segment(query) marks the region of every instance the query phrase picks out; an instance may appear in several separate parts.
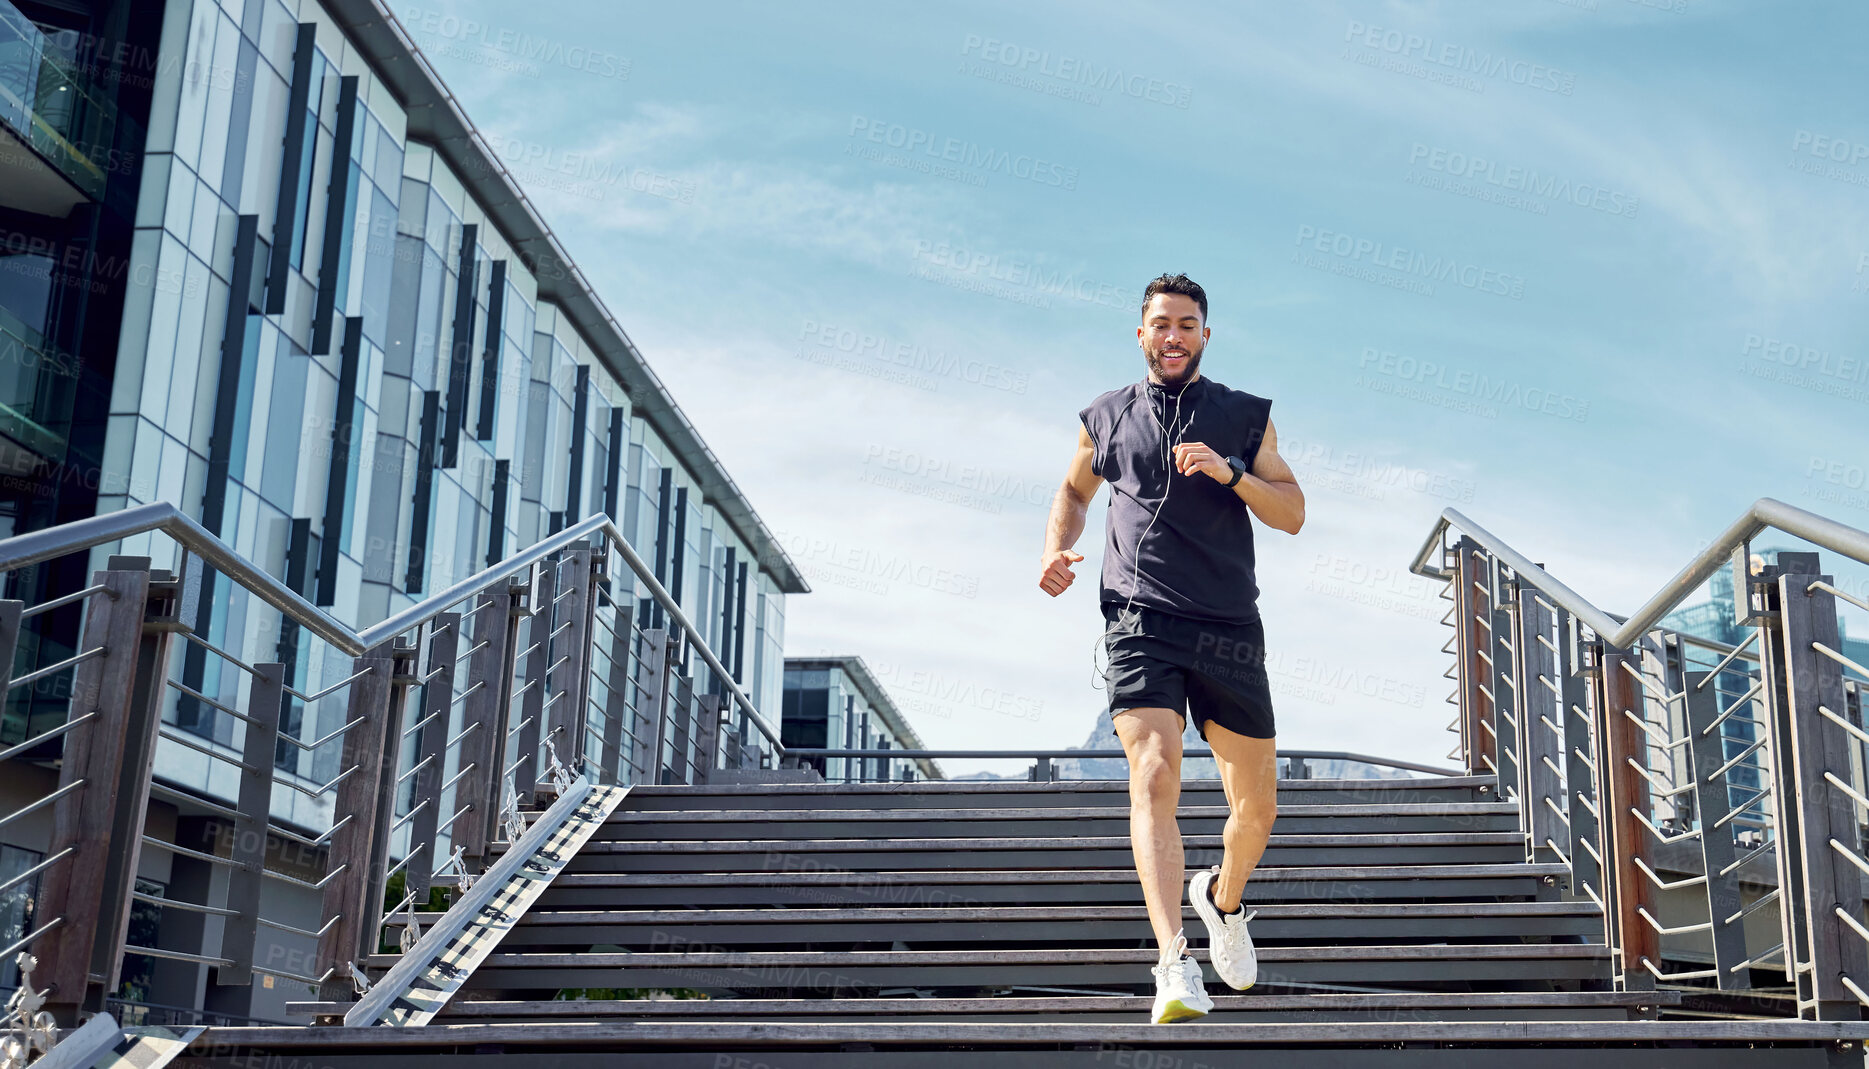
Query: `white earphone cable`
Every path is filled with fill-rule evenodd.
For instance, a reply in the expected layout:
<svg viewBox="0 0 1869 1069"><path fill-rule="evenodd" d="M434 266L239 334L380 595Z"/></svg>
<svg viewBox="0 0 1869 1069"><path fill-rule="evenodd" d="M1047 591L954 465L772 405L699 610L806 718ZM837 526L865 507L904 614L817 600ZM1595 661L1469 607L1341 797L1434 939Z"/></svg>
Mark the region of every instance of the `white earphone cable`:
<svg viewBox="0 0 1869 1069"><path fill-rule="evenodd" d="M1186 423L1181 423L1179 417L1181 401L1191 383L1185 383L1175 395L1175 408L1167 425L1163 425L1152 404L1148 405L1151 416L1162 431L1164 482L1162 497L1137 541L1132 557L1131 595L1116 620L1120 624L1125 614L1131 612L1137 587L1140 559L1140 547L1162 511L1173 483L1174 470L1171 462L1173 449L1179 445L1192 421L1192 410ZM1107 633L1107 629L1093 643L1093 687L1105 690L1104 681L1108 666L1102 664L1100 656ZM1114 420L1110 431L1114 436Z"/></svg>

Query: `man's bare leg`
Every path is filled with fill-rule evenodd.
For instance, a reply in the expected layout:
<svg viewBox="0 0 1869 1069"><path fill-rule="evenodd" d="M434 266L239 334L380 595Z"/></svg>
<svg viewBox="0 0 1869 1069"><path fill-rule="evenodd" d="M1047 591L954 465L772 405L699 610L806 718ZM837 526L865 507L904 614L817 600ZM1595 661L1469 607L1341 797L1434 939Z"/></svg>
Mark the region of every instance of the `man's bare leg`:
<svg viewBox="0 0 1869 1069"><path fill-rule="evenodd" d="M1167 947L1183 927L1182 906L1185 881L1183 845L1176 817L1181 784L1182 720L1178 712L1164 707L1122 709L1112 717L1129 762L1130 837L1137 870L1158 947Z"/></svg>
<svg viewBox="0 0 1869 1069"><path fill-rule="evenodd" d="M1223 830L1223 857L1211 890L1217 907L1223 912L1231 912L1238 906L1245 883L1263 855L1276 814L1276 739L1244 736L1211 721L1206 722L1206 734L1228 802L1229 814Z"/></svg>

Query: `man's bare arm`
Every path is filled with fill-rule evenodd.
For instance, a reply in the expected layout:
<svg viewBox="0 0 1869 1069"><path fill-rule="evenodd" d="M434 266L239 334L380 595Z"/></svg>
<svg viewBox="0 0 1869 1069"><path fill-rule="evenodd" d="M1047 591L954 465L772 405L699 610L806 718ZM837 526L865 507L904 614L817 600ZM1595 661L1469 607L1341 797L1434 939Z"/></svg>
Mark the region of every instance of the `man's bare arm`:
<svg viewBox="0 0 1869 1069"><path fill-rule="evenodd" d="M1080 425L1079 439L1065 477L1056 494L1048 519L1045 548L1041 558L1040 588L1054 597L1062 593L1075 580L1070 565L1085 558L1071 549L1084 529L1088 507L1104 481L1093 472L1094 445L1087 431Z"/></svg>
<svg viewBox="0 0 1869 1069"><path fill-rule="evenodd" d="M1256 454L1252 468L1241 476L1233 491L1261 522L1272 528L1296 535L1305 520L1305 498L1290 467L1277 452L1277 437L1274 425L1268 420L1265 436ZM1223 457L1203 443L1184 443L1175 447L1177 469L1185 474L1204 473L1224 483L1232 478L1232 470Z"/></svg>
<svg viewBox="0 0 1869 1069"><path fill-rule="evenodd" d="M1268 526L1293 534L1298 534L1305 520L1305 497L1290 467L1277 451L1277 436L1274 424L1268 420L1265 436L1258 450L1251 470L1242 476L1234 491L1260 520Z"/></svg>

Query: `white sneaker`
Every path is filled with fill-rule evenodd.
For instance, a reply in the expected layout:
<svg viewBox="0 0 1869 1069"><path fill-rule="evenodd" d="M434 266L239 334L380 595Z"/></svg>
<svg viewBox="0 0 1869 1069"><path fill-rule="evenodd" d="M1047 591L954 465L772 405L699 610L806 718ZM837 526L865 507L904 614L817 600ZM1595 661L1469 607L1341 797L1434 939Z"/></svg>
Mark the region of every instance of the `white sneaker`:
<svg viewBox="0 0 1869 1069"><path fill-rule="evenodd" d="M1152 967L1156 985L1156 994L1152 1010L1152 1023L1171 1023L1203 1016L1212 1010L1213 1002L1206 992L1199 962L1187 952L1188 942L1183 931L1178 930L1174 939L1162 952L1157 964Z"/></svg>
<svg viewBox="0 0 1869 1069"><path fill-rule="evenodd" d="M1256 982L1257 964L1255 950L1246 925L1256 914L1256 910L1222 914L1211 899L1209 889L1220 868L1216 865L1193 875L1189 887L1190 899L1207 928L1209 960L1218 976L1235 990L1246 991Z"/></svg>

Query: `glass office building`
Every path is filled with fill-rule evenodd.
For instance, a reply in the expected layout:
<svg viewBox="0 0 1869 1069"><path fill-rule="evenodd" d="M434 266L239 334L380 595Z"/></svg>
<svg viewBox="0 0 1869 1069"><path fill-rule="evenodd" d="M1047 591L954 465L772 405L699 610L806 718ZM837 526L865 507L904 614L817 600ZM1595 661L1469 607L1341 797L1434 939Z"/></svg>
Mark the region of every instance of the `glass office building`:
<svg viewBox="0 0 1869 1069"><path fill-rule="evenodd" d="M0 537L87 517L99 511L106 421L125 304L131 291L155 281L137 277L129 262L146 124L154 88L152 56L113 49L105 42L154 41L161 31L162 6L119 0L97 0L87 8L0 0ZM67 696L61 682L49 681L10 692L0 724L0 737L15 737L36 714L62 718ZM56 618L20 636L20 658L56 660L74 654L75 622ZM74 558L14 579L4 596L19 596L19 581L70 590L85 586L85 562Z"/></svg>
<svg viewBox="0 0 1869 1069"><path fill-rule="evenodd" d="M785 659L782 740L786 747L869 749L924 749L924 744L859 655L829 657L794 657ZM828 781L908 781L946 778L936 761L927 757L899 758L883 756L855 758L809 756L800 758L800 765L813 767Z"/></svg>
<svg viewBox="0 0 1869 1069"><path fill-rule="evenodd" d="M384 619L554 532L599 512L612 518L769 721L782 709L785 596L808 590L799 572L388 9L376 0L0 0L0 537L150 502L170 502L305 597L357 629ZM266 605L210 577L194 625L204 640L246 661L286 661L294 685L307 693L344 676L344 659L325 657ZM152 836L211 850L220 806L236 797L237 769L163 740L149 819ZM125 998L277 1021L302 984L217 989L197 964L151 958L127 964ZM33 602L80 587L110 553L151 556L157 569L176 564L172 542L143 535L75 560L12 573L3 596ZM143 893L211 901L220 871L153 848L143 853ZM195 914L139 907L140 944L213 954L217 925ZM8 695L0 749L66 719L56 679ZM74 653L79 614L48 612L22 637L15 664L25 671ZM163 718L213 751L234 739L234 723L208 704L171 695ZM241 681L189 645L172 668L179 683L229 704ZM41 859L47 830L25 821L0 835L0 881ZM273 816L315 837L329 827L329 799L275 790ZM342 724L341 704L290 705L281 729L308 741ZM281 749L280 778L315 788L336 775L333 747L308 760ZM267 915L317 917L317 894L269 881ZM0 946L31 920L31 882L0 898ZM643 627L667 623L643 586L632 593ZM698 694L722 688L697 655L685 662ZM630 604L634 576L620 563L609 571L617 600ZM315 881L325 858L268 858ZM737 711L721 732L759 748ZM52 774L21 759L22 777Z"/></svg>
<svg viewBox="0 0 1869 1069"><path fill-rule="evenodd" d="M1660 626L1730 646L1749 642L1754 628L1735 623L1736 603L1732 569L1720 568L1707 581L1708 600L1684 606L1663 618ZM1737 764L1729 773L1729 806L1736 809L1756 802L1765 789L1762 752L1757 759ZM1753 685L1746 661L1736 660L1720 671L1713 683L1722 711L1745 696ZM1721 732L1726 760L1738 760L1757 739L1756 725L1745 716L1724 720ZM1846 617L1839 615L1840 651L1860 664L1869 664L1869 641L1849 637ZM1688 670L1711 670L1724 658L1720 653L1695 648L1689 657ZM1775 562L1786 547L1753 548L1752 553L1767 562ZM1683 783L1688 772L1685 753L1675 755L1677 779ZM1678 719L1673 731L1682 731L1684 710L1679 703L1671 703L1669 715ZM1758 834L1764 835L1764 819L1749 815L1738 819L1739 825L1756 825ZM1755 657L1758 651L1755 644L1750 653Z"/></svg>

